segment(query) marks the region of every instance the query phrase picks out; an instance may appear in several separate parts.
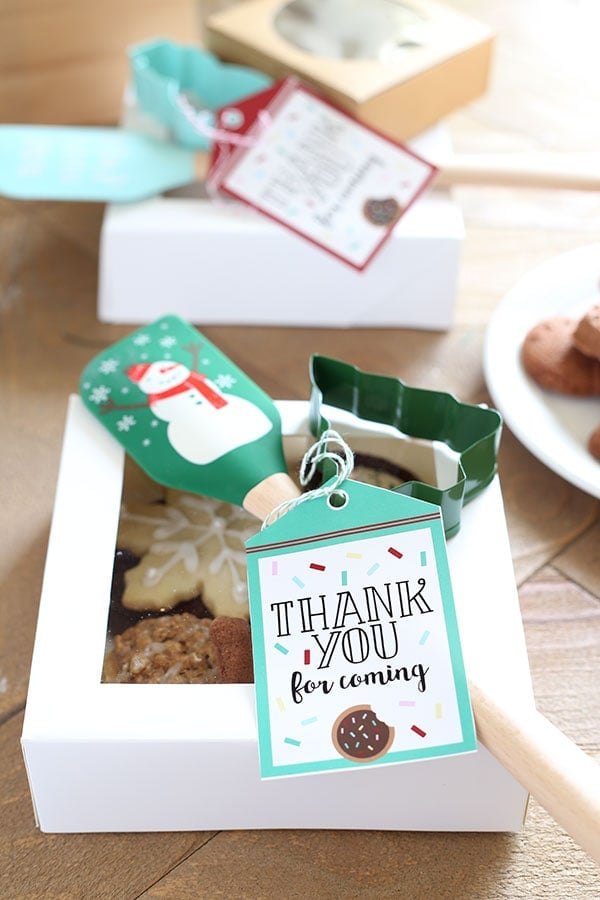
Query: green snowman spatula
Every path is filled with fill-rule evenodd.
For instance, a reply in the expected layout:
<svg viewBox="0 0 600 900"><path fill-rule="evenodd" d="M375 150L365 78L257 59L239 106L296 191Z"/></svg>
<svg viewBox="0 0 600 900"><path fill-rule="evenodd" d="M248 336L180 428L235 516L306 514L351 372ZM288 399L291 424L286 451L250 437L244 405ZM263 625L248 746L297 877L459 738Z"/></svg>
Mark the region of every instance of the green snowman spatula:
<svg viewBox="0 0 600 900"><path fill-rule="evenodd" d="M282 447L280 416L272 400L221 352L194 328L175 316L168 315L134 332L96 356L83 371L80 382L80 393L86 406L118 440L130 455L155 481L174 488L206 495L245 507L250 512L263 520L279 502L297 496L299 491L288 475Z"/></svg>

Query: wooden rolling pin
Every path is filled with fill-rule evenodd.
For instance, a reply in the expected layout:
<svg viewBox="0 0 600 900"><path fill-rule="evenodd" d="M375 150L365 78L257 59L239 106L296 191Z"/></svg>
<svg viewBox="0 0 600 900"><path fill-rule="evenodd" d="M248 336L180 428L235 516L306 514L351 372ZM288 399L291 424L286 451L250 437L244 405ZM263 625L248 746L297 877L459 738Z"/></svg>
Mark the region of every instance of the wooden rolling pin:
<svg viewBox="0 0 600 900"><path fill-rule="evenodd" d="M470 185L596 191L600 190L600 153L567 153L530 152L526 153L480 154L456 154L441 163L435 179L435 184L445 186ZM205 179L208 169L209 158L207 154L197 154L195 164L196 178L200 181Z"/></svg>

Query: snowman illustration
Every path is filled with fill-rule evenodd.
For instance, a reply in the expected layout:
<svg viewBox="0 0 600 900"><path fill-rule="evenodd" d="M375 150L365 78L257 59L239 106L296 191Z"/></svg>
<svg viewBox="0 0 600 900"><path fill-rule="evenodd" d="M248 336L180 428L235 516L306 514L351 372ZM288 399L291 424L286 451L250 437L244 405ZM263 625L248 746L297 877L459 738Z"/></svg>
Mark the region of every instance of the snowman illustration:
<svg viewBox="0 0 600 900"><path fill-rule="evenodd" d="M146 404L132 404L126 407L109 402L102 411L147 405L156 418L167 423L167 438L174 451L193 464L208 465L230 452L262 437L272 429L272 423L262 410L248 400L232 394L224 395L213 382L197 370L197 346L186 348L193 353L193 370L175 360L161 360L132 364L125 373L147 396Z"/></svg>

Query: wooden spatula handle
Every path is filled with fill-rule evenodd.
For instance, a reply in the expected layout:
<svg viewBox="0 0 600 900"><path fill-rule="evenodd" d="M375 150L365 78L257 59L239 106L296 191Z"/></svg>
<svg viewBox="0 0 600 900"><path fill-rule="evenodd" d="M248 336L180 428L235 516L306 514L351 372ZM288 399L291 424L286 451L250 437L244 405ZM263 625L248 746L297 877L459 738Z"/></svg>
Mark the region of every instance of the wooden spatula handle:
<svg viewBox="0 0 600 900"><path fill-rule="evenodd" d="M600 191L600 153L589 153L532 152L528 153L478 154L457 154L442 163L436 177L435 183L442 186L472 185L505 187L546 188L592 191ZM195 172L197 180L205 180L210 160L207 154L198 153L195 157Z"/></svg>
<svg viewBox="0 0 600 900"><path fill-rule="evenodd" d="M250 513L263 520L281 503L299 496L300 492L297 486L286 473L274 473L252 488L246 495L243 501L243 507Z"/></svg>
<svg viewBox="0 0 600 900"><path fill-rule="evenodd" d="M558 153L533 152L529 153L479 154L458 154L443 163L436 177L436 183L443 185L473 185L536 188L553 188L592 191L600 191L600 153Z"/></svg>
<svg viewBox="0 0 600 900"><path fill-rule="evenodd" d="M514 704L510 708L472 681L469 685L478 738L484 745L593 859L600 863L600 766L540 713L535 708Z"/></svg>

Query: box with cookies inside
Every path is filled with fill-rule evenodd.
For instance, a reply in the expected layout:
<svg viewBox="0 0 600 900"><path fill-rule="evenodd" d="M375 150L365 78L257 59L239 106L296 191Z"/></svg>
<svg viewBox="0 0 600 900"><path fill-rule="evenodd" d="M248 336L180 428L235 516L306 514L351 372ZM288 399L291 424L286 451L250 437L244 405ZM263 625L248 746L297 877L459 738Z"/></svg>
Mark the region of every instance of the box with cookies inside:
<svg viewBox="0 0 600 900"><path fill-rule="evenodd" d="M524 821L528 792L482 744L469 752L420 758L416 749L402 765L341 761L349 769L271 779L261 777L253 658L246 588L244 543L261 524L237 505L158 483L137 467L81 398L70 399L22 739L35 812L41 830L53 832L187 830L227 828L319 828L517 831ZM532 703L529 673L498 480L494 474L449 527L447 554L466 666L481 672L518 706ZM325 392L321 411L355 453L357 486L374 482L386 488L418 483L449 496L460 478L462 455L445 442L409 434L333 403ZM281 401L274 405L281 424L285 464L292 474L315 439L307 402ZM130 369L130 381L154 375L148 363ZM431 714L442 722L451 706L438 697ZM122 428L133 430L137 414L118 411ZM374 715L375 739L395 732ZM107 401L97 384L87 384L85 396ZM429 607L421 595L403 598L424 613ZM418 631L421 647L436 636L433 626ZM410 714L417 701L402 699L395 704ZM412 741L424 741L425 729L412 725ZM356 663L357 644L346 643L344 652ZM336 383L336 368L324 360L325 375ZM153 420L158 418L158 392L152 390ZM426 669L409 687L424 689ZM395 676L411 679L409 667L399 667ZM221 392L229 399L230 379L221 381ZM101 367L106 381L112 368L104 359ZM294 750L301 742L290 735L286 745ZM306 714L302 721L306 731L314 718ZM352 721L338 717L338 731ZM458 513L449 505L449 521ZM172 441L184 440L172 430Z"/></svg>

